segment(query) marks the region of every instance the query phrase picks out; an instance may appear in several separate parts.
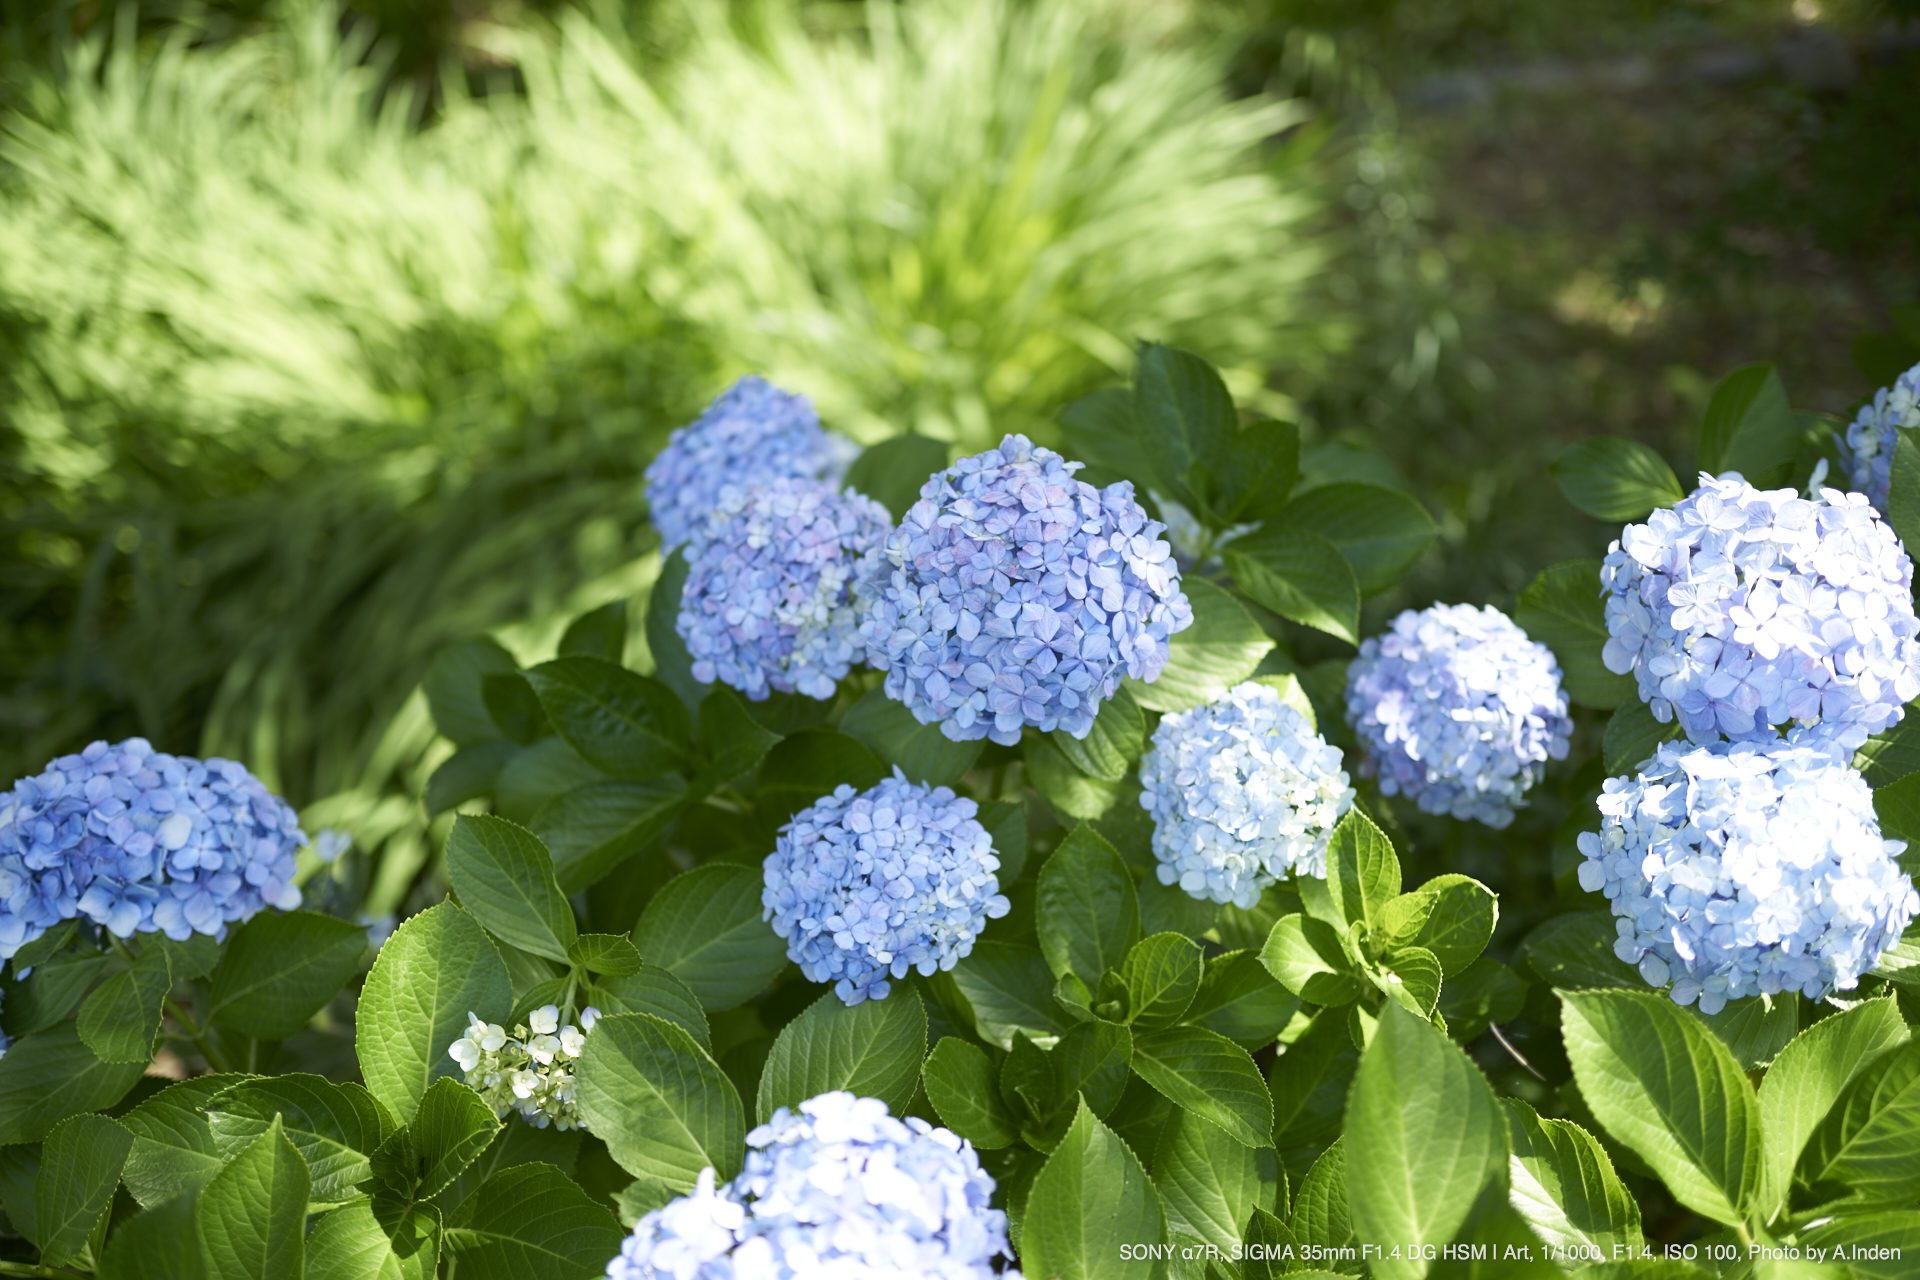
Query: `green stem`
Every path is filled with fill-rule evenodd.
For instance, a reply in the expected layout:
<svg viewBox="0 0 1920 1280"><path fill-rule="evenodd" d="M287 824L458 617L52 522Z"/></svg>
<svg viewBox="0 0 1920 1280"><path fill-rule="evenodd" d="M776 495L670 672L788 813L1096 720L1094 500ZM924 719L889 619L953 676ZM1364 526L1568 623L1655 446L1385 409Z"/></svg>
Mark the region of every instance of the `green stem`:
<svg viewBox="0 0 1920 1280"><path fill-rule="evenodd" d="M35 1277L51 1277L68 1280L80 1273L25 1263L0 1259L0 1275Z"/></svg>
<svg viewBox="0 0 1920 1280"><path fill-rule="evenodd" d="M212 1070L223 1073L230 1070L223 1055L219 1054L207 1039L203 1030L180 1004L170 995L165 998L164 1005L186 1030L188 1039L200 1053Z"/></svg>

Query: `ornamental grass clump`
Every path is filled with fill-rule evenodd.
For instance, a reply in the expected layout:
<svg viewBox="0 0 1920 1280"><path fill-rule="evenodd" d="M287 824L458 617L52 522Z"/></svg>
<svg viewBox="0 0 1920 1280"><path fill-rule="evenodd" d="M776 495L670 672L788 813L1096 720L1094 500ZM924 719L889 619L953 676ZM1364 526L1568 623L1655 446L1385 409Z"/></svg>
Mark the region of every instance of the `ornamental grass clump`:
<svg viewBox="0 0 1920 1280"><path fill-rule="evenodd" d="M1149 519L1126 480L1099 490L1073 476L1082 466L1014 434L996 448L961 460L931 477L886 544L880 575L863 591L869 602L863 628L870 665L887 672L885 693L953 740L1016 744L1026 726L1086 738L1101 702L1112 696L1123 675L1151 682L1167 663L1169 638L1191 624L1192 614L1160 522Z"/></svg>
<svg viewBox="0 0 1920 1280"><path fill-rule="evenodd" d="M1139 804L1153 816L1153 846L1160 883L1177 886L1195 898L1252 909L1265 889L1291 873L1324 878L1326 847L1333 827L1351 806L1355 793L1342 766L1342 752L1328 744L1298 710L1285 704L1271 686L1247 681L1212 703L1162 718L1141 765Z"/></svg>
<svg viewBox="0 0 1920 1280"><path fill-rule="evenodd" d="M702 1170L693 1192L643 1216L605 1271L610 1280L775 1280L784 1277L924 1277L930 1280L1020 1280L1017 1269L995 1270L995 1259L1012 1259L1005 1212L990 1206L996 1180L982 1169L970 1143L916 1116L895 1119L878 1099L835 1090L801 1103L798 1114L784 1106L748 1134L745 1167L734 1180L718 1188L713 1168Z"/></svg>
<svg viewBox="0 0 1920 1280"><path fill-rule="evenodd" d="M1900 430L1920 427L1920 364L1902 373L1891 386L1877 389L1871 402L1863 406L1838 443L1853 489L1865 495L1876 511L1887 512L1893 454Z"/></svg>
<svg viewBox="0 0 1920 1280"><path fill-rule="evenodd" d="M958 796L949 788L912 784L896 769L895 776L860 794L847 784L792 816L764 865L764 913L809 981L832 983L835 994L848 1005L885 998L896 980L916 969L925 976L948 970L969 954L987 919L1005 916L1010 908L994 874L1000 865L973 800Z"/></svg>
<svg viewBox="0 0 1920 1280"><path fill-rule="evenodd" d="M536 1008L509 1033L501 1025L486 1023L470 1011L468 1032L449 1047L448 1053L463 1070L463 1083L474 1089L498 1119L517 1112L525 1122L543 1130L550 1126L560 1132L585 1127L577 1110L575 1069L600 1013L591 1006L581 1010L579 1024L562 1023L559 1007L551 1004Z"/></svg>
<svg viewBox="0 0 1920 1280"><path fill-rule="evenodd" d="M1661 723L1677 721L1694 743L1772 739L1791 721L1848 754L1903 717L1903 705L1920 695L1920 626L1912 601L1912 562L1865 496L1824 488L1820 502L1803 499L1792 489L1761 491L1730 471L1718 478L1702 473L1698 490L1672 507L1653 511L1646 524L1629 524L1610 549L1601 571L1609 639L1601 655L1610 672L1635 675L1640 696Z"/></svg>
<svg viewBox="0 0 1920 1280"><path fill-rule="evenodd" d="M855 492L838 492L820 481L782 478L741 488L727 485L688 545L690 566L675 625L691 656L694 680L723 683L758 701L775 691L830 700L855 661L864 658L854 584L874 570L892 522L880 504Z"/></svg>
<svg viewBox="0 0 1920 1280"><path fill-rule="evenodd" d="M8 957L61 921L84 917L119 939L157 931L178 942L196 932L224 939L228 925L248 919L268 905L292 911L302 897L294 883L295 849L308 843L294 812L235 761L178 757L155 751L145 739L133 738L117 744L95 741L79 754L62 756L0 797L0 957Z"/></svg>
<svg viewBox="0 0 1920 1280"><path fill-rule="evenodd" d="M1401 612L1384 635L1365 640L1348 670L1347 715L1366 751L1359 770L1390 796L1404 794L1425 812L1478 820L1497 829L1510 824L1525 792L1543 778L1546 761L1565 758L1573 726L1555 655L1492 607L1434 605L1427 610Z"/></svg>
<svg viewBox="0 0 1920 1280"><path fill-rule="evenodd" d="M1600 830L1580 834L1580 884L1609 898L1619 934L1614 951L1652 986L1668 988L1674 1001L1714 1015L1732 998L1795 991L1813 1000L1854 989L1920 910L1920 896L1896 860L1907 844L1882 837L1871 790L1858 772L1834 759L1819 739L1803 732L1770 742L1665 744L1631 777L1608 779L1599 798Z"/></svg>

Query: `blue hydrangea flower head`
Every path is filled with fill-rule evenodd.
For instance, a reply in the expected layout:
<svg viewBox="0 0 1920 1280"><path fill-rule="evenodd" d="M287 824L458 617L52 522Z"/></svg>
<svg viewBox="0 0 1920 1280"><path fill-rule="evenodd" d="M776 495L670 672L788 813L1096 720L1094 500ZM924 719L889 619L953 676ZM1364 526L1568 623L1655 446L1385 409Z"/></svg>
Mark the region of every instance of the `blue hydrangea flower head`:
<svg viewBox="0 0 1920 1280"><path fill-rule="evenodd" d="M1691 741L1766 740L1791 721L1815 730L1847 754L1902 717L1904 703L1920 695L1920 626L1912 602L1912 562L1864 496L1826 488L1817 503L1788 490L1761 491L1729 472L1718 479L1702 474L1698 490L1673 508L1654 511L1645 524L1627 525L1603 563L1604 613L1610 636L1601 656L1611 672L1636 675L1640 696L1663 724L1678 719Z"/></svg>
<svg viewBox="0 0 1920 1280"><path fill-rule="evenodd" d="M215 758L206 761L157 753L145 739L134 738L112 746L97 740L80 753L59 758L0 797L0 958L6 958L59 921L83 916L121 938L158 931L179 942L196 931L224 939L227 924L246 920L267 905L291 911L302 899L293 882L296 848L308 843L294 812L237 763Z"/></svg>
<svg viewBox="0 0 1920 1280"><path fill-rule="evenodd" d="M675 626L693 658L693 678L705 682L720 681L759 701L774 691L797 692L822 700L831 698L853 662L864 657L853 584L875 571L892 522L879 503L851 491L842 493L819 481L784 479L728 490L688 545L689 570Z"/></svg>
<svg viewBox="0 0 1920 1280"><path fill-rule="evenodd" d="M1542 778L1546 760L1565 758L1573 726L1557 663L1547 646L1531 640L1508 616L1490 607L1436 605L1424 610L1402 612L1383 635L1365 640L1348 670L1347 715L1365 751L1361 773L1376 778L1385 795L1405 794L1425 812L1475 819L1499 829L1510 824L1525 792Z"/></svg>
<svg viewBox="0 0 1920 1280"><path fill-rule="evenodd" d="M673 432L668 444L646 469L646 493L652 520L661 537L663 554L688 541L704 524L726 489L781 479L816 479L836 484L858 449L849 440L824 431L807 398L785 392L754 375L746 375L720 396L692 423Z"/></svg>
<svg viewBox="0 0 1920 1280"><path fill-rule="evenodd" d="M1901 374L1892 386L1878 389L1871 403L1862 407L1839 446L1853 489L1865 495L1876 510L1885 512L1889 495L1891 462L1898 429L1920 427L1920 364Z"/></svg>
<svg viewBox="0 0 1920 1280"><path fill-rule="evenodd" d="M1263 891L1290 872L1324 878L1326 849L1332 828L1352 804L1355 793L1342 766L1342 756L1269 686L1248 681L1212 703L1162 718L1140 767L1141 805L1153 815L1158 878L1165 885L1177 884L1194 898L1252 908Z"/></svg>
<svg viewBox="0 0 1920 1280"><path fill-rule="evenodd" d="M1011 1259L1005 1213L990 1206L995 1180L981 1168L970 1143L917 1117L893 1118L883 1101L832 1091L803 1102L797 1114L784 1107L748 1134L745 1167L733 1181L717 1188L712 1168L703 1171L693 1192L643 1216L605 1272L611 1280L803 1280L808 1277L881 1280L903 1277L949 1280L1022 1280L1018 1270L994 1271L994 1259Z"/></svg>
<svg viewBox="0 0 1920 1280"><path fill-rule="evenodd" d="M884 689L925 724L937 723L949 739L1016 744L1025 725L1086 737L1101 701L1112 696L1123 674L1151 682L1165 666L1171 636L1191 624L1192 614L1160 522L1149 520L1126 481L1098 490L1072 475L1080 466L1015 434L994 449L959 461L931 477L886 545L881 573L863 588L868 663L888 673Z"/></svg>
<svg viewBox="0 0 1920 1280"><path fill-rule="evenodd" d="M896 767L895 776L860 794L847 784L798 813L785 825L764 865L763 916L788 944L788 954L811 982L832 982L836 993L848 1006L888 996L890 983L916 968L924 975L951 968L970 951L987 918L1003 917L1010 908L995 875L999 865L987 831L976 819L977 805L948 788L910 784Z"/></svg>
<svg viewBox="0 0 1920 1280"><path fill-rule="evenodd" d="M1616 953L1654 987L1669 987L1674 1001L1717 1014L1726 1001L1758 993L1797 992L1814 999L1853 988L1920 911L1920 897L1895 860L1906 844L1882 838L1868 785L1856 770L1834 758L1824 742L1798 730L1784 740L1697 745L1666 742L1632 777L1609 778L1599 799L1600 830L1579 835L1581 885L1610 899L1617 923Z"/></svg>

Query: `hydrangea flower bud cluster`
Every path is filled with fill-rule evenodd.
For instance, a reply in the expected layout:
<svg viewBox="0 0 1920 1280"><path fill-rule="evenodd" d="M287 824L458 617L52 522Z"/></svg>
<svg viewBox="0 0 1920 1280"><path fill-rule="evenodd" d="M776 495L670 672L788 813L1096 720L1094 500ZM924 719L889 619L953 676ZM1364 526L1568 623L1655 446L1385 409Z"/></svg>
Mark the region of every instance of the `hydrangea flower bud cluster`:
<svg viewBox="0 0 1920 1280"><path fill-rule="evenodd" d="M1004 916L1010 908L994 874L1000 865L984 827L976 819L977 805L947 788L910 784L896 767L895 776L858 795L846 784L795 815L778 836L776 849L764 862L763 916L788 944L788 954L811 982L833 982L835 993L849 1006L888 996L890 983L916 968L924 975L951 968L969 953L987 918Z"/></svg>
<svg viewBox="0 0 1920 1280"><path fill-rule="evenodd" d="M829 700L863 650L853 584L875 571L892 522L882 505L854 492L839 493L818 481L781 479L744 488L729 488L688 546L690 567L675 625L693 659L693 678L705 682L721 681L757 701L775 690Z"/></svg>
<svg viewBox="0 0 1920 1280"><path fill-rule="evenodd" d="M1072 476L1080 466L1015 434L995 449L961 460L929 479L914 506L887 540L881 574L862 590L869 602L863 628L870 665L887 672L885 688L924 724L938 723L948 739L1016 744L1025 725L1086 737L1101 701L1111 696L1123 674L1151 682L1166 665L1169 637L1191 624L1192 614L1160 523L1148 519L1126 481L1098 490Z"/></svg>
<svg viewBox="0 0 1920 1280"><path fill-rule="evenodd" d="M781 479L814 479L836 484L858 449L851 442L825 432L806 397L784 392L755 375L746 375L720 396L692 423L673 432L668 444L646 469L646 491L651 518L662 539L663 554L693 538L729 488L744 488Z"/></svg>
<svg viewBox="0 0 1920 1280"><path fill-rule="evenodd" d="M1863 406L1841 442L1841 451L1853 488L1866 496L1876 510L1884 512L1888 503L1891 463L1899 429L1920 427L1920 364L1901 374L1892 386L1878 389L1871 404Z"/></svg>
<svg viewBox="0 0 1920 1280"><path fill-rule="evenodd" d="M1402 612L1384 635L1364 641L1348 672L1347 715L1365 750L1361 774L1377 778L1385 795L1405 794L1426 812L1476 819L1497 829L1510 824L1525 792L1542 778L1546 760L1565 758L1573 726L1555 657L1497 609L1437 604L1425 610Z"/></svg>
<svg viewBox="0 0 1920 1280"><path fill-rule="evenodd" d="M1698 490L1673 508L1654 511L1646 524L1626 526L1601 568L1609 639L1602 658L1610 671L1635 674L1642 698L1662 723L1678 719L1691 741L1771 739L1790 720L1810 727L1848 753L1902 717L1902 704L1920 695L1920 631L1911 596L1912 563L1863 495L1822 490L1824 502L1806 501L1790 489L1762 492L1730 472L1718 479L1702 474Z"/></svg>
<svg viewBox="0 0 1920 1280"><path fill-rule="evenodd" d="M196 931L224 939L227 924L248 919L267 905L290 911L300 905L301 893L293 883L296 848L307 843L294 811L237 763L217 758L205 761L155 752L147 740L134 738L112 746L98 740L76 755L62 756L0 797L0 958L5 958L58 922L83 916L121 938L158 931L179 942Z"/></svg>
<svg viewBox="0 0 1920 1280"><path fill-rule="evenodd" d="M527 1024L516 1025L510 1035L501 1025L485 1023L471 1012L468 1032L449 1047L449 1054L464 1071L463 1082L477 1091L499 1119L515 1111L534 1128L585 1129L576 1106L574 1067L584 1050L585 1039L601 1014L590 1006L581 1011L579 1026L561 1023L559 1007L545 1004L529 1013Z"/></svg>
<svg viewBox="0 0 1920 1280"><path fill-rule="evenodd" d="M1610 899L1618 933L1615 952L1655 988L1670 985L1672 999L1717 1014L1728 999L1793 990L1813 999L1853 987L1920 910L1920 896L1894 860L1906 844L1882 838L1865 779L1802 732L1780 741L1708 744L1665 743L1634 777L1609 779L1599 799L1600 830L1579 836L1581 885Z"/></svg>
<svg viewBox="0 0 1920 1280"><path fill-rule="evenodd" d="M643 1216L605 1272L611 1280L782 1280L813 1276L868 1280L908 1277L941 1280L1022 1280L1017 1270L994 1271L994 1258L1011 1258L1005 1213L989 1206L995 1180L981 1168L970 1143L917 1117L893 1118L882 1100L830 1091L801 1104L798 1116L784 1106L747 1136L748 1150L742 1174L716 1190L714 1170L704 1169L693 1192Z"/></svg>
<svg viewBox="0 0 1920 1280"><path fill-rule="evenodd" d="M1355 798L1338 749L1331 746L1269 685L1242 683L1211 704L1161 718L1140 769L1141 805L1152 814L1155 828L1152 843L1162 884L1177 884L1194 898L1252 908L1263 890L1291 872L1324 878L1326 848L1333 827Z"/></svg>

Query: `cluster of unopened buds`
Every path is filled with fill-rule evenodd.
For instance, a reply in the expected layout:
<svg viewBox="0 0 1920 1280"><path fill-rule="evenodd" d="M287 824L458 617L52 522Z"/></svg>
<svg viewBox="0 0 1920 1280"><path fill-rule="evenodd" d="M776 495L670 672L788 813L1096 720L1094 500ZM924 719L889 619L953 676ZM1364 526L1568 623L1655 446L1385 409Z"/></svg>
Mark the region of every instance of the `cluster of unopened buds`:
<svg viewBox="0 0 1920 1280"><path fill-rule="evenodd" d="M529 1012L526 1024L516 1025L510 1033L499 1024L486 1023L470 1012L470 1024L465 1035L450 1046L449 1054L464 1071L463 1082L477 1091L500 1119L516 1110L528 1124L544 1129L550 1126L563 1131L584 1127L578 1114L575 1095L574 1067L584 1050L586 1037L601 1014L590 1005L581 1011L579 1025L561 1022L559 1007L547 1004Z"/></svg>

